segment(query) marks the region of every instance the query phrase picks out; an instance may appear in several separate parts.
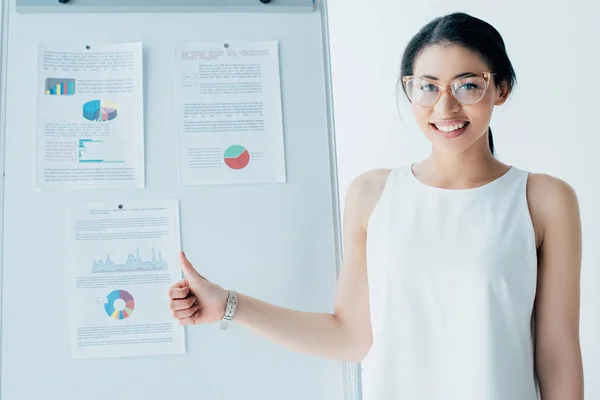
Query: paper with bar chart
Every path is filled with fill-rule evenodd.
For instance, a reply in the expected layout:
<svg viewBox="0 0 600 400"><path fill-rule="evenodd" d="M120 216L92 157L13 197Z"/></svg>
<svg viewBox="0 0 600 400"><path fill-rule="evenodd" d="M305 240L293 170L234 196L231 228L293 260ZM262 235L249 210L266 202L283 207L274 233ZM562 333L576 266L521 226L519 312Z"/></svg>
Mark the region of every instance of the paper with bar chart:
<svg viewBox="0 0 600 400"><path fill-rule="evenodd" d="M179 45L176 50L176 101L178 124L179 180L181 185L236 184L251 183L280 183L286 180L279 64L278 41L260 41L254 42L207 43L187 43Z"/></svg>
<svg viewBox="0 0 600 400"><path fill-rule="evenodd" d="M108 188L141 188L145 186L144 158L142 55L142 43L124 43L126 44L66 45L39 44L38 49L38 72L35 188L44 190Z"/></svg>
<svg viewBox="0 0 600 400"><path fill-rule="evenodd" d="M181 279L181 271L177 259L180 247L179 210L178 200L136 201L117 203L81 203L76 205L70 214L69 262L71 322L71 350L73 358L121 357L185 353L184 330L173 317L169 307L168 290L170 286Z"/></svg>

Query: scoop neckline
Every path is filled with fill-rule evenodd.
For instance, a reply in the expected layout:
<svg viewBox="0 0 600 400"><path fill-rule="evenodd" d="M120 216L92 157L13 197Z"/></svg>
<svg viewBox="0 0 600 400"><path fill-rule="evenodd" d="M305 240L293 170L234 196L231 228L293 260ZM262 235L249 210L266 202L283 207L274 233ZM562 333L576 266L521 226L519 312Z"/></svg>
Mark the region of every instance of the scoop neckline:
<svg viewBox="0 0 600 400"><path fill-rule="evenodd" d="M444 188L428 185L422 182L415 176L413 170L413 166L417 163L410 163L408 169L408 173L410 180L419 186L430 190L442 192L455 193L467 193L480 191L494 186L507 179L516 169L513 165L510 165L508 170L503 174L495 179L483 185L478 186L470 188L455 189L449 188Z"/></svg>

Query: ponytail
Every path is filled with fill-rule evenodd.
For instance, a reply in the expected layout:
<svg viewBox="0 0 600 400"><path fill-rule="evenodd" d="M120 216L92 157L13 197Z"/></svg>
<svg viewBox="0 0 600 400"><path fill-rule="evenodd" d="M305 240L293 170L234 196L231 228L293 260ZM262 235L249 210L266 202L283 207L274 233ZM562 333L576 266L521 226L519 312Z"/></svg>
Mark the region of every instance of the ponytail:
<svg viewBox="0 0 600 400"><path fill-rule="evenodd" d="M490 128L489 126L488 131L489 147L492 154L493 156L495 152L495 150L493 138L491 127Z"/></svg>

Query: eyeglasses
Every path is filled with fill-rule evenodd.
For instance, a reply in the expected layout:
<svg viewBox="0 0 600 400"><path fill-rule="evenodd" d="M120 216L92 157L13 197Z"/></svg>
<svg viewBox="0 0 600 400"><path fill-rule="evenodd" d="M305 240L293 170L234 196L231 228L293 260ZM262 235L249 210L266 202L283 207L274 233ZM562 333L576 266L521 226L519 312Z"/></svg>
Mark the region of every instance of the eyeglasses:
<svg viewBox="0 0 600 400"><path fill-rule="evenodd" d="M441 97L442 93L447 91L453 96L456 101L462 105L471 105L480 101L485 95L489 86L491 76L496 74L489 72L480 73L454 79L449 85L444 86L431 79L421 77L409 76L402 77L402 86L410 101L424 107L430 107L436 104Z"/></svg>

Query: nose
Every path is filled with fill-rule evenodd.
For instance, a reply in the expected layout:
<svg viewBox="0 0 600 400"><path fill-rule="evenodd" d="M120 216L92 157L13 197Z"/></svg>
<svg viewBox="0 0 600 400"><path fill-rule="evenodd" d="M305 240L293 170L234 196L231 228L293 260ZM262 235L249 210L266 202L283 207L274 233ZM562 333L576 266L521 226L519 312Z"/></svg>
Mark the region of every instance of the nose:
<svg viewBox="0 0 600 400"><path fill-rule="evenodd" d="M437 103L435 104L434 109L436 113L443 117L450 116L456 113L460 109L461 105L454 98L451 94L444 90L441 95L441 96Z"/></svg>

